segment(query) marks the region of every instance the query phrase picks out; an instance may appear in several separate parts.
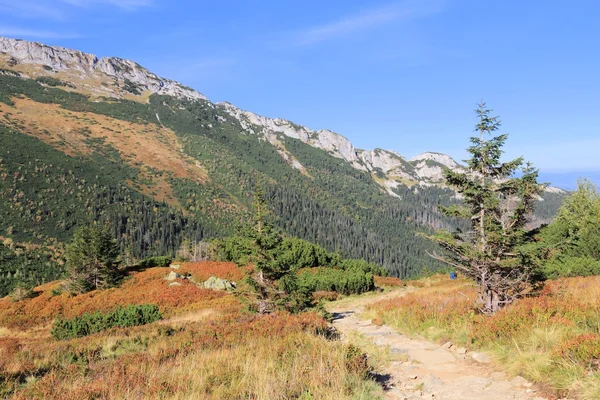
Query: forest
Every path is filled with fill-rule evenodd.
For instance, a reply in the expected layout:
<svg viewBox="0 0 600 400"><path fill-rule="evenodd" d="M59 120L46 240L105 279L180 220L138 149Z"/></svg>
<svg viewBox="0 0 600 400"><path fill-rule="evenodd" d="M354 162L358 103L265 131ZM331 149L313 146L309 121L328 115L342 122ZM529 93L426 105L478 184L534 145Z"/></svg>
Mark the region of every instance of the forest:
<svg viewBox="0 0 600 400"><path fill-rule="evenodd" d="M190 101L152 94L148 103L105 98L92 100L86 95L62 90L58 82L51 81L45 87L38 81L0 74L0 102L11 106L16 98L27 98L42 104L57 104L68 111L92 113L144 125L156 124L158 115L161 124L175 132L185 154L198 162L207 172L209 178L200 184L188 178L178 177L167 171L149 170L127 160L115 148L101 140L86 139L87 154L69 155L44 141L19 119L19 113L4 113L0 125L0 236L22 250L16 252L4 244L4 257L37 259L30 248L47 248L58 254L77 228L95 221L109 224L125 259L132 263L151 256L175 256L183 241L196 242L231 236L238 225L248 222L253 193L261 189L275 225L288 235L313 242L331 252L338 252L348 258L361 258L385 267L390 275L403 278L418 276L424 270L438 270L444 266L426 255L437 247L419 234L442 228L454 229L461 226L460 220L440 214L439 207L456 203L453 191L438 186L416 188L400 185L396 190L397 198L385 193L369 173L354 169L344 161L295 139L282 137L285 148L299 160L306 169L306 174L294 169L279 155L276 148L258 136L247 134L238 122L219 106L203 100ZM31 283L42 283L61 275L60 255L42 264L18 267L2 275L2 293L9 291L17 282L15 274ZM561 196L547 193L537 207L536 213L542 221L548 221L560 204ZM160 180L166 182L175 197L170 203L160 200L155 190L144 190ZM118 135L123 133L107 131L107 135Z"/></svg>

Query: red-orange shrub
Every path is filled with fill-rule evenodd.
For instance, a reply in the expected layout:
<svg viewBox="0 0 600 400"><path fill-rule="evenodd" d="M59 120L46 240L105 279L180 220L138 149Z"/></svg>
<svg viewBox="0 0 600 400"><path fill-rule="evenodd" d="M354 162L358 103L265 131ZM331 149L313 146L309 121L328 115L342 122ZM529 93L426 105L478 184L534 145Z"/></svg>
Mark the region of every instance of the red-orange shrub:
<svg viewBox="0 0 600 400"><path fill-rule="evenodd" d="M390 277L374 276L375 286L382 287L386 286L391 287L402 287L406 286L406 282L405 282L398 278L394 277Z"/></svg>
<svg viewBox="0 0 600 400"><path fill-rule="evenodd" d="M593 361L598 361L600 358L600 335L589 333L579 335L570 340L567 341L555 349L552 354L554 359L558 359L563 358L586 367Z"/></svg>

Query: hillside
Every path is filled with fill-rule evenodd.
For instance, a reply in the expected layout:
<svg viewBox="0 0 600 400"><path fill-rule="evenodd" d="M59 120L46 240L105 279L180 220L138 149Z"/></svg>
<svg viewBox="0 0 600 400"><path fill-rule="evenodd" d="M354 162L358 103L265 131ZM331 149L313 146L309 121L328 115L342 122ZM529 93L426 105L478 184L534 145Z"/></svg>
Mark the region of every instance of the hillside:
<svg viewBox="0 0 600 400"><path fill-rule="evenodd" d="M59 249L71 236L75 227L94 221L109 221L123 253L136 260L150 255L174 255L184 239L195 241L232 234L237 224L246 220L256 189L264 191L274 222L288 234L309 240L351 258L361 258L384 265L394 276L404 277L415 276L425 267L436 270L439 266L425 254L435 245L415 234L435 228L456 226L457 221L442 216L436 208L456 201L455 193L441 185L442 167L462 168L448 156L429 152L409 160L394 151L356 149L345 137L327 130L314 130L285 120L262 117L227 103L212 104L204 95L168 79L161 78L133 62L117 58L101 58L78 51L0 37L0 236L4 239L0 254L9 264L19 257L29 257L34 247ZM60 275L60 263L49 258L46 264L38 264L18 274L38 284ZM538 222L550 221L565 192L547 192L537 209ZM10 281L19 268L15 268L1 278Z"/></svg>
<svg viewBox="0 0 600 400"><path fill-rule="evenodd" d="M367 378L368 367L358 349L331 339L327 322L316 312L293 314L278 312L265 316L249 313L238 295L231 292L205 289L187 279L165 280L172 268L150 268L131 272L121 287L74 296L59 293L59 282L50 283L35 289L34 297L16 302L7 297L0 300L0 397L18 399L167 398L245 398L268 399L307 398L345 399L353 397L376 398L381 391L375 382ZM84 313L109 313L122 306L157 307L160 320L140 326L113 327L87 336L56 339L52 334L53 321L58 318L67 319L80 316ZM231 263L204 262L181 265L177 271L191 276L199 282L214 276L239 280L243 277L242 269Z"/></svg>

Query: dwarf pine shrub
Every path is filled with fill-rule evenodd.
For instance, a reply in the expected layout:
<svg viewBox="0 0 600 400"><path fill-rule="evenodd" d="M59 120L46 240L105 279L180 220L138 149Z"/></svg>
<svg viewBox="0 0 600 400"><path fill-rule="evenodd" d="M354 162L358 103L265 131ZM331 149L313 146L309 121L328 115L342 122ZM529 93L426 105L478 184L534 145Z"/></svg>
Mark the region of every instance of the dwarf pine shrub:
<svg viewBox="0 0 600 400"><path fill-rule="evenodd" d="M59 318L55 320L52 331L52 336L56 339L61 340L85 336L115 327L129 327L147 324L161 319L162 316L157 306L149 303L144 305L130 305L126 307L119 307L113 311L105 313L100 312L86 313L80 316L69 319L65 319Z"/></svg>

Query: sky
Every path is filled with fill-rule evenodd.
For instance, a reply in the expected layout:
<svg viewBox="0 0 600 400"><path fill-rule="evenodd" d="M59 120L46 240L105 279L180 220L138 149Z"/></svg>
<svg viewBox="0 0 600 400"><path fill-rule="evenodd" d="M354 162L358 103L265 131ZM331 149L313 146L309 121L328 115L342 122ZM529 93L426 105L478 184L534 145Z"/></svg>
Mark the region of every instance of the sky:
<svg viewBox="0 0 600 400"><path fill-rule="evenodd" d="M505 149L507 158L523 156L541 170L542 178L571 189L579 177L588 177L600 184L600 16L600 2L593 0L512 0L492 1L470 0L305 0L298 2L275 0L232 0L224 2L197 0L0 0L0 35L74 48L102 56L116 56L133 60L160 75L189 85L215 101L228 101L241 108L270 117L281 117L314 129L329 129L347 137L360 149L384 148L396 151L409 158L425 151L443 152L463 161L476 120L473 109L483 99L503 121L501 133L510 133Z"/></svg>

